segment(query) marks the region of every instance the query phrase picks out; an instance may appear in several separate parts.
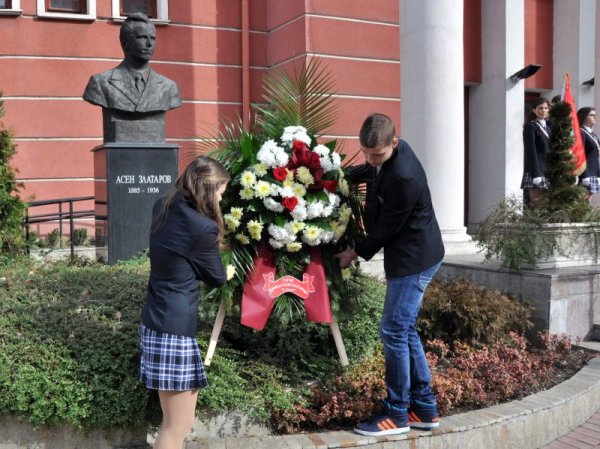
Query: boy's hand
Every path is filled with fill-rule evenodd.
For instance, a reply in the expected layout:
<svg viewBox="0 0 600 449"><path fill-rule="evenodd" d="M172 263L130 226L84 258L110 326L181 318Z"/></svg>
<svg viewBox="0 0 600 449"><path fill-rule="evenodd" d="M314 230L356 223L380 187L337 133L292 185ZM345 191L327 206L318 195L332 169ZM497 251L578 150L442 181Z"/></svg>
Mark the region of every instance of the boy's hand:
<svg viewBox="0 0 600 449"><path fill-rule="evenodd" d="M354 260L358 258L358 254L353 250L355 249L353 249L349 250L343 251L334 255L335 258L339 259L339 263L341 268L348 268Z"/></svg>

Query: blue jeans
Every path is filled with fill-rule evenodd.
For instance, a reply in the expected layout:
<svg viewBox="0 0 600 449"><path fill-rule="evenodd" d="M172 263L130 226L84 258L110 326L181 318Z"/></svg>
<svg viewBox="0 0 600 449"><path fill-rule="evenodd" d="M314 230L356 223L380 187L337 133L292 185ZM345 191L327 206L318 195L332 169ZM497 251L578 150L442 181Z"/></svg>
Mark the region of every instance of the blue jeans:
<svg viewBox="0 0 600 449"><path fill-rule="evenodd" d="M411 400L435 403L435 396L431 389L431 375L422 345L415 326L421 306L425 290L440 266L440 262L421 272L407 276L388 279L385 302L380 327L380 335L383 343L386 368L385 377L387 388L387 402L397 407L404 408L408 407Z"/></svg>

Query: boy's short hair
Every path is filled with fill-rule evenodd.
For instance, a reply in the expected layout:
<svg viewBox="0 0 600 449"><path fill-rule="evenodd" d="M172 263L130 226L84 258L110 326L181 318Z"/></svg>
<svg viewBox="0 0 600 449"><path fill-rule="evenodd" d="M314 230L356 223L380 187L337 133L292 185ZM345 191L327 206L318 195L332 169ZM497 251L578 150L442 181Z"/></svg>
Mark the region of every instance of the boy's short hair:
<svg viewBox="0 0 600 449"><path fill-rule="evenodd" d="M379 113L373 113L366 118L361 128L359 135L359 140L362 147L369 148L375 148L381 146L386 146L391 144L395 136L395 127L391 119L387 115Z"/></svg>

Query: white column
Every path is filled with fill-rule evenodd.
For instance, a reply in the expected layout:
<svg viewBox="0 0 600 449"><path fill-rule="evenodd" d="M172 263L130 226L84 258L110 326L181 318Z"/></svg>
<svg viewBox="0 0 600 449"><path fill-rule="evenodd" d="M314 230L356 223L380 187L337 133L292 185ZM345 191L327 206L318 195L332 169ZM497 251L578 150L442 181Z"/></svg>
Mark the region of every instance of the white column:
<svg viewBox="0 0 600 449"><path fill-rule="evenodd" d="M596 36L595 41L596 42L595 49L595 63L594 76L595 80L594 91L594 102L593 104L597 111L600 111L600 43L596 40L600 39L600 0L596 0L595 23ZM595 130L596 134L600 135L600 120L597 119ZM597 313L599 320L594 322L600 323L600 307Z"/></svg>
<svg viewBox="0 0 600 449"><path fill-rule="evenodd" d="M414 149L426 172L436 214L442 232L447 254L455 254L474 251L474 245L464 226L464 81L463 58L463 0L400 0L401 126L401 135Z"/></svg>
<svg viewBox="0 0 600 449"><path fill-rule="evenodd" d="M594 89L589 86L585 86L581 84L594 76L594 53L596 10L596 0L574 0L570 1L554 0L553 39L554 46L553 51L554 58L553 69L554 88L551 94L547 94L548 97L561 93L564 73L569 71L571 87L576 107L591 106L594 101Z"/></svg>
<svg viewBox="0 0 600 449"><path fill-rule="evenodd" d="M595 69L594 100L594 104L597 114L600 110L600 44L597 39L600 38L600 0L596 0L595 23L596 36L595 41L596 42L595 49ZM592 307L593 311L593 325L600 325L600 297L596 295L595 301ZM596 134L600 135L600 120L597 119L595 130Z"/></svg>
<svg viewBox="0 0 600 449"><path fill-rule="evenodd" d="M482 84L470 88L469 103L470 107L469 140L469 230L475 231L479 224L504 197L512 195L521 196L520 184L523 171L523 153L522 130L524 119L524 81L512 82L507 78L524 67L524 0L482 0Z"/></svg>

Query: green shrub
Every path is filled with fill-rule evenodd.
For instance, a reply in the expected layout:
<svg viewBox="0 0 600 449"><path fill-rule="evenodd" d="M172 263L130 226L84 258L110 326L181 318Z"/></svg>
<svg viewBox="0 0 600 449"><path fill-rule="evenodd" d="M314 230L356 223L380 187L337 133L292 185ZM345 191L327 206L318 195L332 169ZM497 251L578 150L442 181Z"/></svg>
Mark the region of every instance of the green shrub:
<svg viewBox="0 0 600 449"><path fill-rule="evenodd" d="M86 244L87 238L87 229L85 228L76 228L72 230L71 240L72 238L72 243L76 246L82 246Z"/></svg>
<svg viewBox="0 0 600 449"><path fill-rule="evenodd" d="M60 246L61 241L61 237L58 228L55 228L46 235L44 241L44 246L48 248L56 248Z"/></svg>
<svg viewBox="0 0 600 449"><path fill-rule="evenodd" d="M14 258L0 265L0 277L7 279L0 284L0 414L18 417L37 425L69 424L83 429L132 427L141 424L158 425L160 409L156 392L147 390L138 380L139 350L138 331L140 312L144 304L149 265L147 256L129 262L110 266L94 263L82 258L42 265L25 258ZM349 426L372 414L379 398L384 395L384 366L378 326L386 286L376 280L365 278L354 287L354 299L359 311L350 319L340 320L340 327L351 363L350 368L341 368L328 325L301 322L282 328L273 319L261 333L239 325L239 315L234 312L227 316L212 364L208 368L209 388L199 393L198 410L201 414L238 410L283 432L327 426ZM434 368L434 385L444 409L481 403L481 390L489 397L505 398L485 390L482 377L490 377L489 387L500 386L507 391L526 390L525 385L505 375L531 372L532 384L542 377L527 364L520 340L501 334L524 320L508 313L526 314L526 310L497 292L487 292L465 281L444 284L432 282L422 311L430 322L422 328L431 335L445 335L449 340L433 346L429 354ZM200 311L199 345L205 351L214 319L214 310L205 305ZM538 365L546 368L569 349L562 343L548 339L541 341L557 356L553 359L535 359ZM487 340L499 342L491 349L451 345L454 335L480 345ZM454 347L459 359L452 363L450 347ZM494 364L500 368L499 372L484 371ZM461 366L452 373L447 366ZM494 321L486 315L500 315Z"/></svg>
<svg viewBox="0 0 600 449"><path fill-rule="evenodd" d="M160 412L156 392L149 392L138 380L139 352L138 330L140 311L144 304L149 265L147 256L130 262L113 266L101 265L77 258L70 262L57 262L41 265L24 258L0 264L0 277L6 278L0 289L0 414L17 416L39 425L64 423L83 428L126 427L142 423L159 424ZM200 412L244 411L251 417L266 421L292 412L303 400L304 382L336 376L341 370L328 325L300 322L284 331L271 323L262 334L241 326L238 315L227 316L212 365L207 368L210 388L200 393L198 407ZM351 360L372 351L378 340L376 322L381 309L383 285L365 278L364 285L356 287L356 298L365 311L353 320L341 322L340 326ZM206 309L200 315L199 345L205 350L215 317Z"/></svg>
<svg viewBox="0 0 600 449"><path fill-rule="evenodd" d="M17 254L22 251L25 245L24 231L22 225L25 214L26 206L21 200L18 193L21 186L16 180L16 170L10 166L10 161L16 153L16 146L14 143L12 132L0 123L0 255L8 255ZM2 92L0 92L0 118L4 116L4 104L2 98Z"/></svg>
<svg viewBox="0 0 600 449"><path fill-rule="evenodd" d="M432 281L426 292L418 325L423 340L432 340L439 339L445 342L459 341L475 346L494 344L508 337L511 331L517 332L522 334L532 326L530 319L532 309L527 305L499 291L476 285L467 279L460 279L450 282Z"/></svg>

